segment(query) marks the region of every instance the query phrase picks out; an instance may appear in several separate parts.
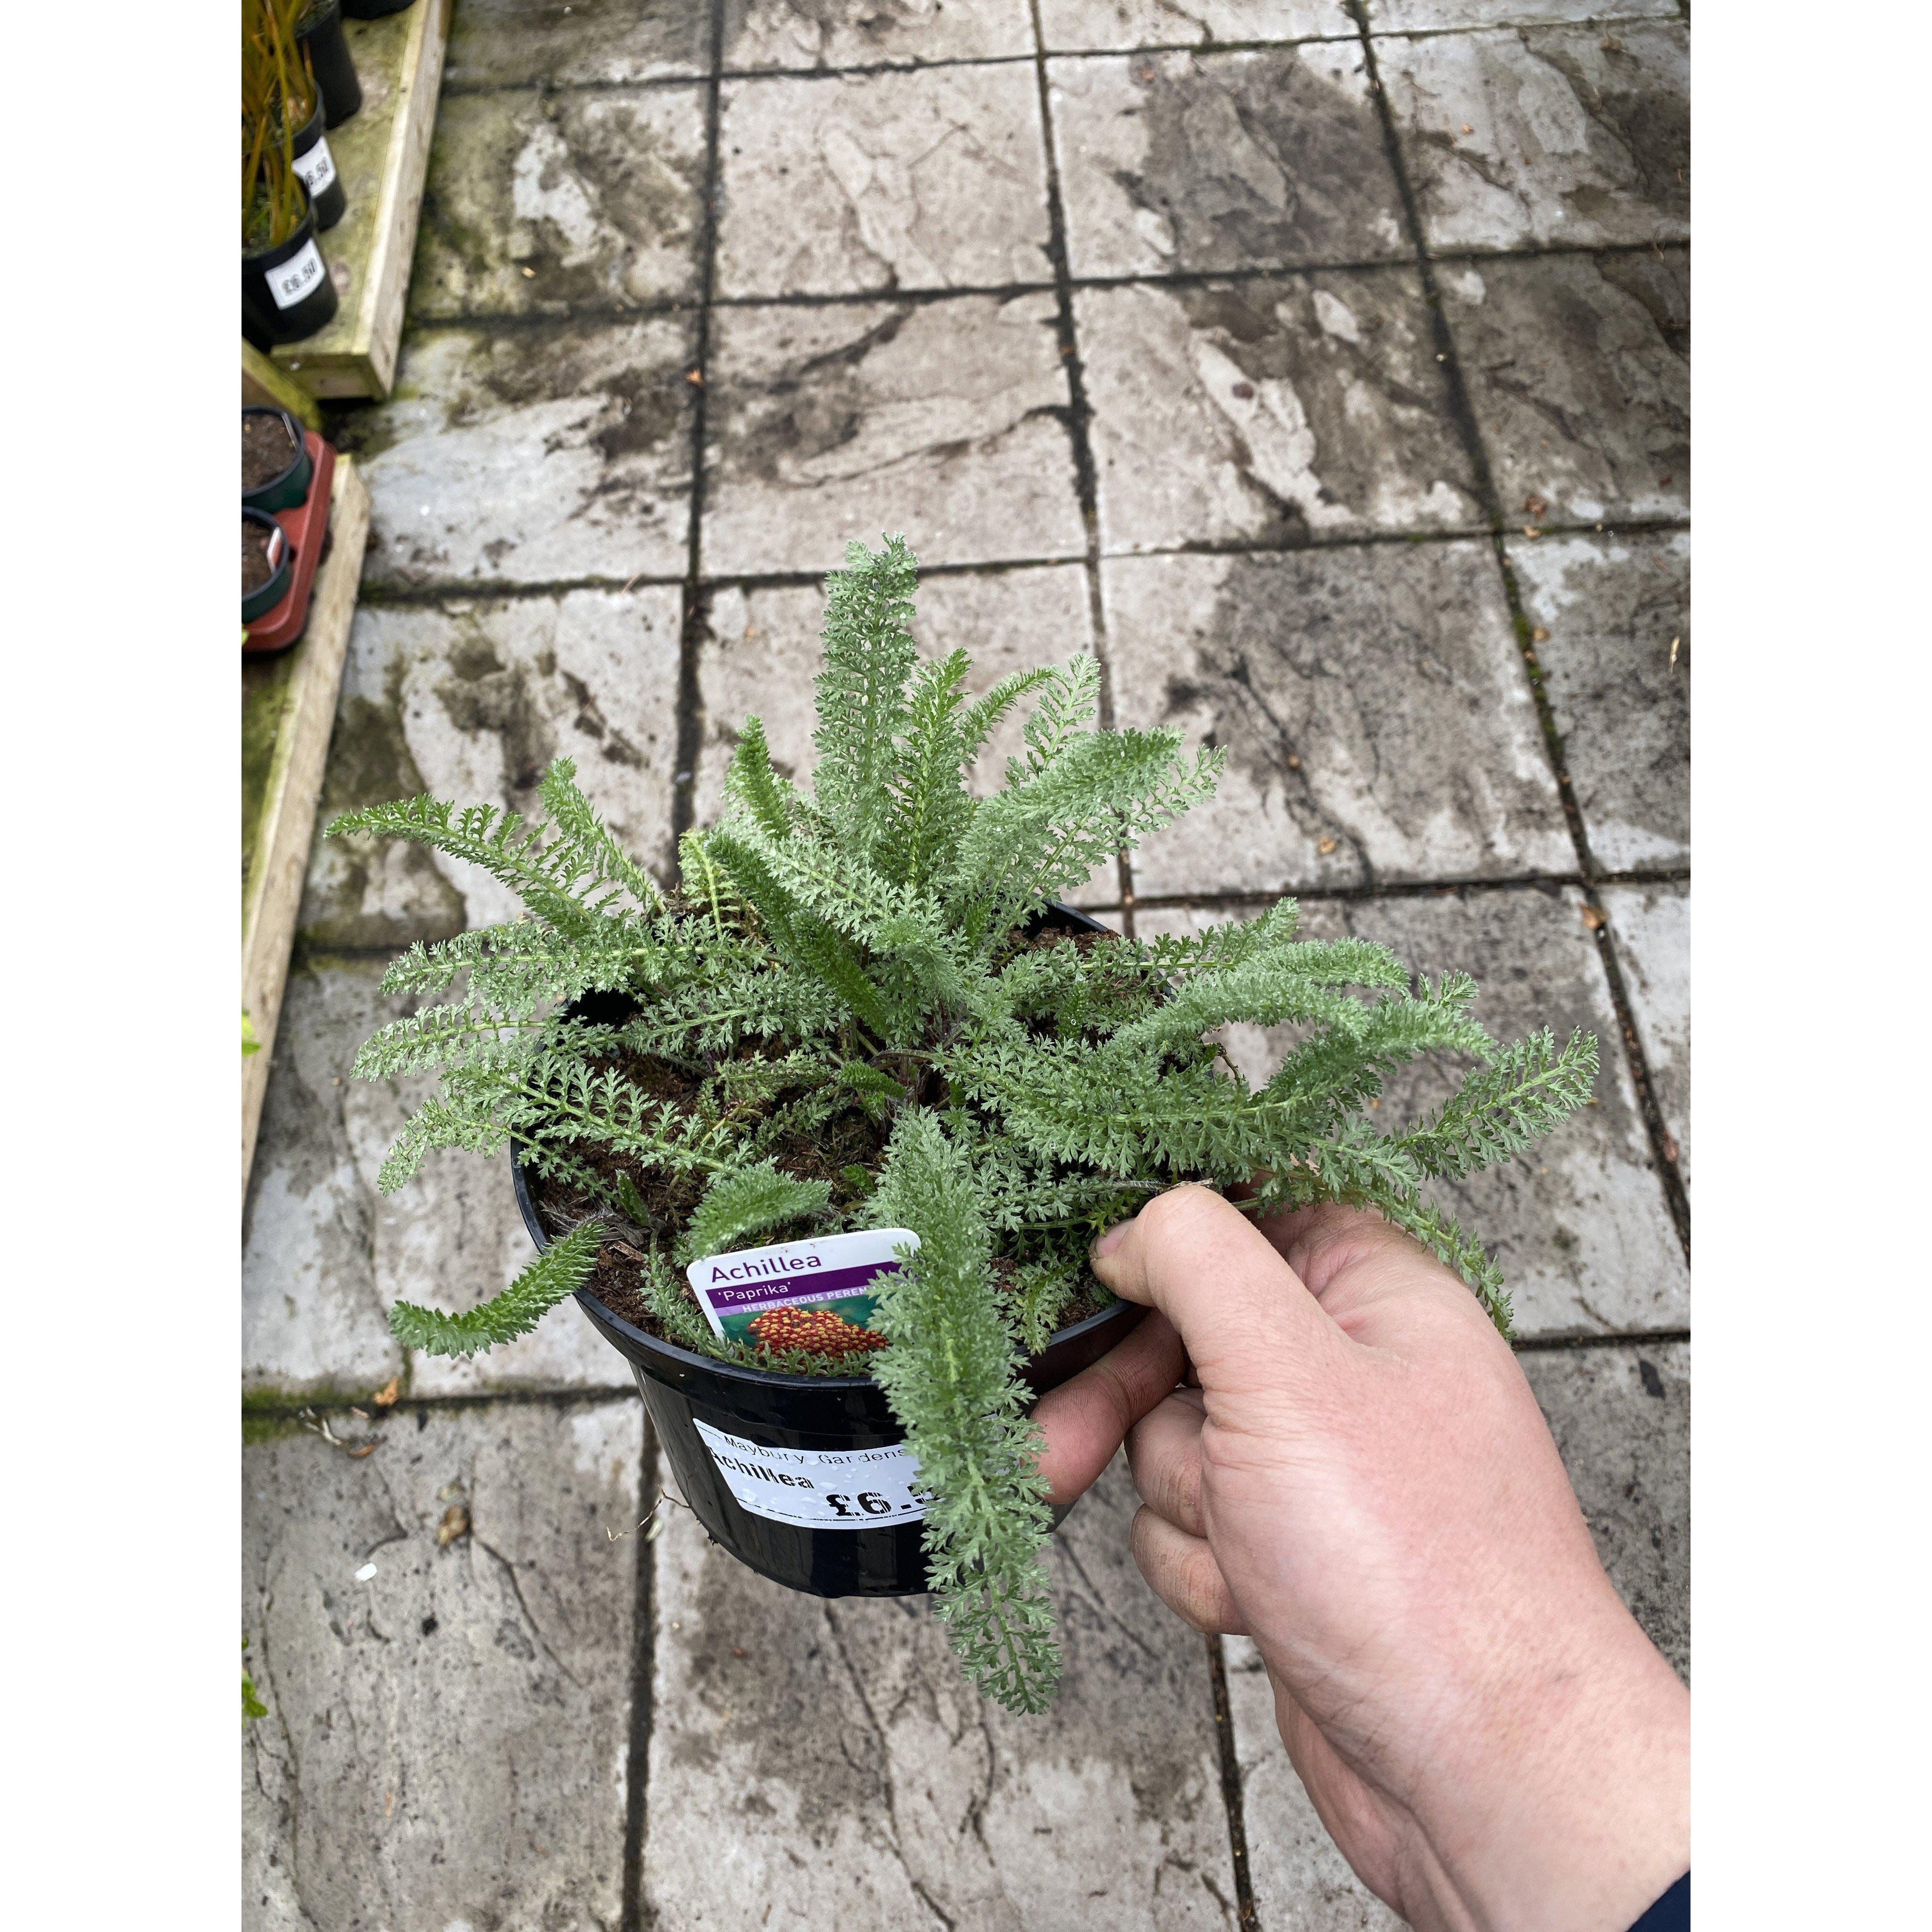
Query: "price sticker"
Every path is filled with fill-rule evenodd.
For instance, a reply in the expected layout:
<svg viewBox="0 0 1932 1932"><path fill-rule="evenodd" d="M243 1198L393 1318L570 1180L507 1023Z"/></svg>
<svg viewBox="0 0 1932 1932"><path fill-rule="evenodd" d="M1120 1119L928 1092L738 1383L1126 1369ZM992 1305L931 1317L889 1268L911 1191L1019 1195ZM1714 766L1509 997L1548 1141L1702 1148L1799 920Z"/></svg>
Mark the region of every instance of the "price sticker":
<svg viewBox="0 0 1932 1932"><path fill-rule="evenodd" d="M926 1507L918 1487L917 1460L903 1444L834 1452L779 1448L752 1442L693 1418L695 1426L735 1499L748 1512L772 1521L814 1529L886 1528L922 1520Z"/></svg>
<svg viewBox="0 0 1932 1932"><path fill-rule="evenodd" d="M317 288L327 273L320 251L312 238L292 257L266 272L272 295L279 309L287 310L296 305Z"/></svg>
<svg viewBox="0 0 1932 1932"><path fill-rule="evenodd" d="M307 153L294 158L294 170L305 183L312 200L318 198L336 179L336 171L326 137L319 139Z"/></svg>

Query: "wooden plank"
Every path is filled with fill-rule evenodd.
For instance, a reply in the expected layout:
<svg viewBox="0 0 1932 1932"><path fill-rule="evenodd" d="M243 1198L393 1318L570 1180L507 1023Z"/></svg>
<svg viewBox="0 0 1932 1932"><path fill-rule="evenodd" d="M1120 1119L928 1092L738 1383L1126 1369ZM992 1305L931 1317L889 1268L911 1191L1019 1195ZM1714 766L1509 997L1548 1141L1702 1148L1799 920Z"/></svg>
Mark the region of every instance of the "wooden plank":
<svg viewBox="0 0 1932 1932"><path fill-rule="evenodd" d="M349 208L342 221L320 239L340 298L338 314L325 329L300 342L279 346L272 352L274 363L316 396L386 398L392 386L448 35L452 0L419 0L407 10L376 20L344 23L364 95L362 109L327 135Z"/></svg>
<svg viewBox="0 0 1932 1932"><path fill-rule="evenodd" d="M320 431L322 415L317 400L292 377L280 369L262 352L244 339L242 342L242 401L243 406L277 406L289 410L308 429Z"/></svg>
<svg viewBox="0 0 1932 1932"><path fill-rule="evenodd" d="M338 457L332 494L328 548L317 571L309 616L302 640L279 657L242 664L244 764L242 1006L262 1049L242 1059L242 1184L245 1193L269 1068L369 526L370 497L351 458Z"/></svg>

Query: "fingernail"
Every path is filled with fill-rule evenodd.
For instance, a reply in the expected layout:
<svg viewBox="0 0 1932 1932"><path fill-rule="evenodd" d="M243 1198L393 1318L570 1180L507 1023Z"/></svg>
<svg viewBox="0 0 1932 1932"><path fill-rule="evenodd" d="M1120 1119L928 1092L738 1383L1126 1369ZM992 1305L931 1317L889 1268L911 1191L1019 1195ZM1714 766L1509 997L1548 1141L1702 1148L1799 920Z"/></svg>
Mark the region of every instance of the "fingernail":
<svg viewBox="0 0 1932 1932"><path fill-rule="evenodd" d="M1103 1258L1117 1247L1124 1238L1130 1223L1124 1221L1105 1232L1094 1244L1090 1252L1092 1258L1096 1261Z"/></svg>

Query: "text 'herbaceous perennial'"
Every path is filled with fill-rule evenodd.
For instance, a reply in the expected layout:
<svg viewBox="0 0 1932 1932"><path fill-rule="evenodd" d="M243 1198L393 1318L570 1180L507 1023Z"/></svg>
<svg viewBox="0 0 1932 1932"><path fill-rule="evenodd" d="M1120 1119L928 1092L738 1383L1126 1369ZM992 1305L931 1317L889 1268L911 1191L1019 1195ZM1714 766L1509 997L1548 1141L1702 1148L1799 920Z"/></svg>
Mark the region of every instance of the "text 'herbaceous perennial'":
<svg viewBox="0 0 1932 1932"><path fill-rule="evenodd" d="M1223 754L1182 757L1177 732L1093 729L1100 675L1092 657L1010 676L970 699L965 652L922 662L911 635L915 560L896 537L875 555L856 543L829 582L812 784L796 787L773 767L758 718L742 728L722 823L681 842L681 886L668 893L616 844L561 760L542 781L543 820L418 797L339 819L331 834L403 836L482 867L521 896L526 918L410 950L389 969L385 990L432 1001L372 1037L356 1068L371 1079L438 1068L442 1086L412 1117L381 1172L386 1190L401 1184L433 1148L495 1151L514 1136L528 1168L584 1204L582 1216L495 1298L458 1316L398 1304L392 1326L410 1347L466 1356L526 1330L614 1253L675 1343L754 1366L875 1376L902 1425L930 1493L924 1538L940 1615L973 1681L1012 1708L1044 1708L1060 1667L1040 1556L1051 1520L1018 1367L1078 1298L1105 1299L1084 1268L1093 1235L1176 1181L1250 1182L1265 1210L1336 1199L1374 1207L1458 1270L1505 1330L1508 1306L1495 1264L1425 1190L1518 1153L1588 1096L1597 1065L1594 1039L1540 1033L1501 1047L1469 1016L1476 986L1462 974L1417 982L1383 946L1357 940L1297 940L1294 903L1185 939L1026 941L1029 917L1212 792ZM910 1228L920 1244L878 1288L878 1352L828 1355L850 1324L776 1322L763 1352L713 1336L679 1271L692 1259L777 1238L870 1226ZM1475 1069L1432 1114L1386 1132L1365 1118L1389 1070L1435 1050L1466 1057ZM1208 1036L1232 1022L1298 1029L1281 1071L1252 1090ZM1003 789L976 800L966 777L997 725L1023 700L1032 707ZM858 1129L874 1157L828 1176L804 1157ZM564 1014L589 993L626 994L636 1010L620 1024Z"/></svg>

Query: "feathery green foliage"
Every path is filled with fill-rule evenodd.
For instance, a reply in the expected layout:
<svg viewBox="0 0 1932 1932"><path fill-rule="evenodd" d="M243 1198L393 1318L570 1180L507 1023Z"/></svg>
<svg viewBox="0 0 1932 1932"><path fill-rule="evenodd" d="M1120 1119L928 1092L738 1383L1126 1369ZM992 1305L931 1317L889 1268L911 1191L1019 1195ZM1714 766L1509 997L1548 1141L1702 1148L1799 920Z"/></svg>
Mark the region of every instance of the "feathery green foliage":
<svg viewBox="0 0 1932 1932"><path fill-rule="evenodd" d="M400 836L488 872L520 896L527 917L408 950L389 970L386 990L420 1003L367 1042L356 1071L373 1079L439 1073L382 1169L385 1188L400 1184L435 1148L496 1150L514 1139L562 1232L502 1294L460 1316L399 1305L393 1326L411 1347L464 1355L523 1331L602 1264L631 1277L638 1314L683 1348L791 1373L854 1372L852 1358L769 1355L712 1335L680 1272L691 1258L804 1233L902 1226L920 1242L878 1293L884 1348L864 1358L904 1429L928 1495L924 1540L940 1613L974 1681L1015 1709L1042 1708L1058 1664L1040 1555L1050 1523L1019 1366L1069 1314L1106 1304L1085 1262L1093 1235L1179 1180L1251 1184L1262 1208L1340 1201L1375 1207L1459 1271L1505 1330L1508 1301L1496 1266L1428 1191L1517 1153L1588 1097L1596 1043L1542 1033L1502 1047L1475 1022L1467 976L1416 981L1387 949L1358 940L1300 940L1292 902L1187 938L1025 937L1046 905L1212 792L1223 754L1184 755L1178 733L1095 730L1100 673L1090 656L1007 678L976 699L963 651L921 663L913 640L914 561L902 539L872 554L856 544L830 581L812 784L781 772L757 718L741 731L722 823L681 839L680 889L668 894L614 842L562 761L543 782L542 822L419 798L352 814L331 833ZM1438 1053L1474 1066L1433 1113L1382 1132L1370 1120L1390 1073ZM1281 1070L1256 1088L1233 1071L1215 1036L1235 1022L1291 1030ZM981 799L968 781L994 730L1024 700L1032 706L1002 788Z"/></svg>

